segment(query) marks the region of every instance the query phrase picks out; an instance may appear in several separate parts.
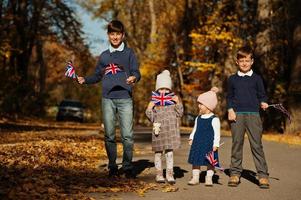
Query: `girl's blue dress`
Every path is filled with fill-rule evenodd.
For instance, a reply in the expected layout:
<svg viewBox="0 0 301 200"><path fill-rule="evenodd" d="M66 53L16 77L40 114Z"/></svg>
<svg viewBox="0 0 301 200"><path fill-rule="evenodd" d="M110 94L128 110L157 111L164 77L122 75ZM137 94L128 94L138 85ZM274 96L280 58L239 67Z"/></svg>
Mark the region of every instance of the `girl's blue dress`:
<svg viewBox="0 0 301 200"><path fill-rule="evenodd" d="M197 127L194 136L189 155L188 162L193 165L196 166L205 166L210 165L210 164L205 155L213 150L214 131L212 125L212 121L215 117L214 115L210 117L205 119L206 118L201 118L201 116L198 117L197 122ZM218 160L218 157L215 158Z"/></svg>

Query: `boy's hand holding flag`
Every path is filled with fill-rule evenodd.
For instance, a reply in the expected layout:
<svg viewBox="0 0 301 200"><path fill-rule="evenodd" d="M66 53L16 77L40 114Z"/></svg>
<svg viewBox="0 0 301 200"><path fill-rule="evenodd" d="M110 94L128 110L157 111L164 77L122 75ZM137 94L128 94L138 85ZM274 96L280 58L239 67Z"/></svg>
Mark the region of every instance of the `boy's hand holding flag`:
<svg viewBox="0 0 301 200"><path fill-rule="evenodd" d="M68 61L67 65L68 64L66 68L65 76L71 78L76 79L77 77L77 75L76 75L74 67L71 61Z"/></svg>

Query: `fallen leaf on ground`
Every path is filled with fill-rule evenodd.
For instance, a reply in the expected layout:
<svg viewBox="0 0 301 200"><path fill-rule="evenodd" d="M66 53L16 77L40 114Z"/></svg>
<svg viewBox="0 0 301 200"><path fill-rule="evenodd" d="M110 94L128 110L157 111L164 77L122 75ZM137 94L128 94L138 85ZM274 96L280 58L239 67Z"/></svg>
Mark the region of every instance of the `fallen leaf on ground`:
<svg viewBox="0 0 301 200"><path fill-rule="evenodd" d="M163 186L162 192L176 192L180 189L178 187L171 185L165 185L167 186Z"/></svg>
<svg viewBox="0 0 301 200"><path fill-rule="evenodd" d="M72 130L50 129L52 130L34 131L7 131L1 133L0 144L0 197L14 199L94 199L89 197L88 193L125 192L135 192L139 195L143 196L145 192L155 188L153 184L149 184L139 180L130 180L125 178L109 179L107 175L107 170L98 168L107 160L103 139L103 135L97 134L91 134L91 130ZM122 146L119 142L117 148L119 156L122 154Z"/></svg>

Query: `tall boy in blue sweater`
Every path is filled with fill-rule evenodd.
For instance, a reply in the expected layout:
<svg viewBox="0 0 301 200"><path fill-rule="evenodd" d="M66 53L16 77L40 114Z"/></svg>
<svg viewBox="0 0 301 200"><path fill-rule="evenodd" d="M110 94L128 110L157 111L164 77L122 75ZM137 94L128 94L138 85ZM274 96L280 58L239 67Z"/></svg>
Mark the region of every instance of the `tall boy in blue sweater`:
<svg viewBox="0 0 301 200"><path fill-rule="evenodd" d="M254 161L258 175L260 188L269 188L268 173L268 169L264 153L261 138L262 140L262 124L259 112L260 107L264 110L268 107L267 98L262 80L260 76L253 72L251 68L254 61L253 56L252 49L246 46L238 50L237 55L237 64L239 69L237 73L229 77L228 82L227 100L228 118L231 122L232 142L231 162L230 171L230 178L228 184L229 186L236 187L239 183L241 174L243 170L242 164L244 137L246 130L248 136Z"/></svg>
<svg viewBox="0 0 301 200"><path fill-rule="evenodd" d="M141 76L139 70L139 66L135 55L132 49L126 47L123 41L125 34L123 23L117 20L113 20L108 25L107 33L110 44L109 48L101 54L94 74L88 77L78 77L78 82L81 84L93 84L102 81L102 113L105 132L105 145L107 154L109 161L108 165L109 171L109 176L115 176L119 175L118 171L118 167L116 163L117 155L116 135L115 130L116 119L118 119L121 131L121 138L123 146L123 156L122 167L125 173L126 177L131 178L135 177L135 173L133 170L132 162L133 152L133 111L132 88L135 83L139 81Z"/></svg>

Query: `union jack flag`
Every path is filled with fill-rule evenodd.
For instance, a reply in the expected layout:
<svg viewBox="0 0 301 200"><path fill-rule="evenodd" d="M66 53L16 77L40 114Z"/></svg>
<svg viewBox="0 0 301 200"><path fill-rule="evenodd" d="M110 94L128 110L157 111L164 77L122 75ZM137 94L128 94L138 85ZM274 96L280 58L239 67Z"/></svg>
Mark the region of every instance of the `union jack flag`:
<svg viewBox="0 0 301 200"><path fill-rule="evenodd" d="M116 64L112 63L108 65L107 66L105 69L105 75L112 74L114 75L117 74L117 73L122 71L122 69Z"/></svg>
<svg viewBox="0 0 301 200"><path fill-rule="evenodd" d="M66 64L68 64L66 68L65 76L68 77L75 79L77 76L75 72L75 70L73 66L71 61L70 61Z"/></svg>
<svg viewBox="0 0 301 200"><path fill-rule="evenodd" d="M210 151L210 152L206 154L206 157L209 162L213 167L222 171L224 171L224 167L223 169L219 164L218 157L218 152L216 151Z"/></svg>
<svg viewBox="0 0 301 200"><path fill-rule="evenodd" d="M172 98L174 95L174 93L170 92L172 93L161 93L152 91L152 100L155 104L156 105L163 106L174 105L175 103L172 99Z"/></svg>

